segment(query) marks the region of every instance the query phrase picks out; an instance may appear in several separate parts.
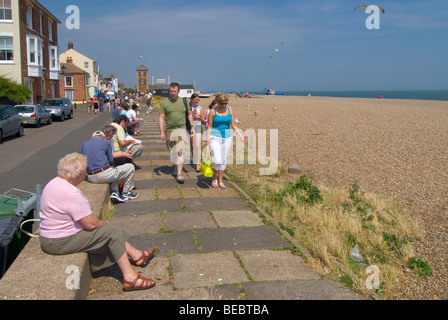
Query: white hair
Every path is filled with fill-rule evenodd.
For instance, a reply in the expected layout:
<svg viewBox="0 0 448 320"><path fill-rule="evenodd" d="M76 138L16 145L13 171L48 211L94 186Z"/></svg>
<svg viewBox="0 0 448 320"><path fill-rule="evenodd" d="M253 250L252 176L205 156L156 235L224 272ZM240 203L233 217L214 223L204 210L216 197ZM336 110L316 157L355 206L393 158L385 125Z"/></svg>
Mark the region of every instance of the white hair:
<svg viewBox="0 0 448 320"><path fill-rule="evenodd" d="M62 178L69 179L76 176L78 174L83 171L86 171L87 167L87 157L81 154L77 153L72 153L65 156L59 160L57 168L58 170L58 176Z"/></svg>

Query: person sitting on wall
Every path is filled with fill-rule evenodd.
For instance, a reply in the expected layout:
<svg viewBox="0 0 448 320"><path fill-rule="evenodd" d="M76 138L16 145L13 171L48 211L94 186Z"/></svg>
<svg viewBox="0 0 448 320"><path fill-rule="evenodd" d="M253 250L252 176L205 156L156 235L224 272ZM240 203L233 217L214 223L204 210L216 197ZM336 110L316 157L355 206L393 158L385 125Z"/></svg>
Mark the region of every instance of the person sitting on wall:
<svg viewBox="0 0 448 320"><path fill-rule="evenodd" d="M39 215L41 219L39 233L41 247L44 252L54 255L62 255L80 252L86 252L89 256L89 261L92 272L117 264L123 274L123 290L128 291L148 289L154 287L156 283L153 279L147 279L137 274L132 267L129 258L138 266L145 268L154 256L154 249L143 251L134 248L127 240L128 236L124 230L106 221L97 219L93 216L89 202L77 186L84 181L87 169L87 157L78 153L71 153L59 160L58 167L58 176L50 181L45 187L42 194Z"/></svg>

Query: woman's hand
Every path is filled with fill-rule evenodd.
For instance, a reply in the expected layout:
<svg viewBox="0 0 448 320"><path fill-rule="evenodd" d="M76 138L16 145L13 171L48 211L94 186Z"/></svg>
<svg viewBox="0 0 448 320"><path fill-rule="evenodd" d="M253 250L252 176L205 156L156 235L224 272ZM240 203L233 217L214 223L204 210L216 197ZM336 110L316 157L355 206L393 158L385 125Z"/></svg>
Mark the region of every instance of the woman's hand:
<svg viewBox="0 0 448 320"><path fill-rule="evenodd" d="M79 221L84 228L85 229L89 231L93 230L107 224L109 224L109 222L107 221L96 219L91 213L90 215L80 220Z"/></svg>

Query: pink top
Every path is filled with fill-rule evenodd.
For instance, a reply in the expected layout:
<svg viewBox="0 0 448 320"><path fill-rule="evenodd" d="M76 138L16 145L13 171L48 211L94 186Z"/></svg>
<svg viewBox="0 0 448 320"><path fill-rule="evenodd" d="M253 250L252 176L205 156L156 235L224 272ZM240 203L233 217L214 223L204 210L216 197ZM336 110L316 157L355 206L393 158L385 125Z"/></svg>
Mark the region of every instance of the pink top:
<svg viewBox="0 0 448 320"><path fill-rule="evenodd" d="M47 184L43 191L41 199L41 206L39 214L41 219L39 231L42 237L51 239L58 238L63 238L75 235L85 228L78 221L92 214L90 206L87 199L79 189L65 180L58 177L56 177Z"/></svg>

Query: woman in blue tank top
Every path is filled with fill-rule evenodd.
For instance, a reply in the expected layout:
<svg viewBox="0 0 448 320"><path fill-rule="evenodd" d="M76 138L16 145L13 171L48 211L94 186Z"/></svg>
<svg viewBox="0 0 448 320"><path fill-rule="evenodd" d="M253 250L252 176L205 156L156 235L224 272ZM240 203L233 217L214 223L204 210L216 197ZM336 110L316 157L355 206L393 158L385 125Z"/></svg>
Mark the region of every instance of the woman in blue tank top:
<svg viewBox="0 0 448 320"><path fill-rule="evenodd" d="M229 97L224 93L219 93L215 99L217 106L211 110L208 119L207 140L206 145L210 147L213 158L214 168L214 172L212 182L212 187L225 189L226 187L222 182L224 171L226 168L226 161L233 139L231 128L237 133L241 140L245 143L245 141L235 122L235 117L232 108L228 106Z"/></svg>

